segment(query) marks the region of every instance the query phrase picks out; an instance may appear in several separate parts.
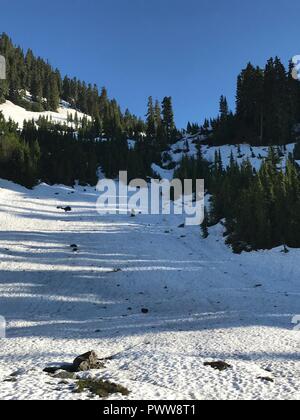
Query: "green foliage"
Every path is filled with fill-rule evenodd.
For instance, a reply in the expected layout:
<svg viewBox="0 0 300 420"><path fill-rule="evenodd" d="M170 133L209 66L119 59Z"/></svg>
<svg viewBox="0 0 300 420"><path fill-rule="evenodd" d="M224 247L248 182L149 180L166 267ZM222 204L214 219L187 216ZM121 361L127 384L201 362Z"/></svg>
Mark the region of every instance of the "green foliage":
<svg viewBox="0 0 300 420"><path fill-rule="evenodd" d="M205 208L205 213L203 222L201 226L201 231L203 239L207 239L209 235L209 229L208 231L209 223L209 216L207 211Z"/></svg>
<svg viewBox="0 0 300 420"><path fill-rule="evenodd" d="M131 393L126 388L120 385L115 384L111 382L98 379L81 379L77 381L77 386L75 392L80 393L87 391L102 398L106 398L113 394L121 394L127 396Z"/></svg>
<svg viewBox="0 0 300 420"><path fill-rule="evenodd" d="M27 187L32 187L37 182L38 172L38 164L40 156L40 151L39 146L36 140L29 142L27 142L21 139L16 130L16 126L10 122L6 123L1 113L0 114L0 178L4 178L24 185Z"/></svg>
<svg viewBox="0 0 300 420"><path fill-rule="evenodd" d="M68 102L72 107L91 116L92 122L86 118L79 119L77 111L74 117L68 114L68 124L56 125L42 117L35 125L32 121L25 123L21 135L14 126L13 133L2 136L2 175L24 183L34 184L38 179L51 183L59 182L71 185L77 180L82 183L96 183L97 179L96 174L99 167L103 168L107 176L114 177L118 175L119 170L128 170L130 177L140 177L145 178L152 175L151 164L155 161L160 162L162 149L168 145L167 135L172 135L175 128L171 103L171 98L166 98L163 114L158 101L154 104L149 103L149 119L145 122L128 111L123 114L116 100L109 100L105 87L99 93L97 87L67 76L62 79L60 73L40 58L36 58L30 49L25 54L19 47L15 47L7 35L0 35L0 53L6 57L8 79L0 83L0 102L8 99L30 111L57 110L61 100ZM19 175L11 175L6 169L9 165L9 160L15 159L11 167L20 173L25 167L24 161L29 162L32 153L32 176L26 176L26 181ZM128 150L127 139L136 140L136 150ZM32 145L32 140L36 141L35 145L39 147L40 152L36 154L36 149ZM8 148L16 151L8 153ZM164 123L162 117L166 118Z"/></svg>
<svg viewBox="0 0 300 420"><path fill-rule="evenodd" d="M129 179L152 176L152 163L163 164L165 168L174 169L175 164L168 153L181 134L176 128L171 97L165 97L161 103L149 97L145 122L127 110L123 113L116 99L109 99L105 87L99 92L98 87L67 76L62 78L58 70L52 68L49 63L35 56L31 50L24 53L22 49L14 46L7 35L1 34L0 39L0 53L6 57L8 79L0 82L0 104L7 99L31 111L57 110L62 99L78 112L73 116L69 113L66 124L60 125L44 118L36 122L25 122L22 131L11 121L5 121L0 113L0 177L31 187L40 181L73 185L76 180L84 184L95 184L100 166L108 178L115 178L120 170L128 170ZM193 158L186 154L175 171L175 177L182 179L205 179L206 188L211 195L210 211L206 213L201 235L206 238L210 232L208 227L225 219L227 241L236 252L255 249L267 249L280 245L300 247L300 192L299 169L294 160L300 160L300 143L298 143L284 170L278 167L286 143L297 137L296 123L300 123L300 83L292 77L292 63L287 72L278 57L269 60L264 69L248 64L238 77L235 113L230 111L226 97L221 96L219 116L209 122L206 118L203 126L189 122L186 130L191 136L201 134L208 144L222 145L246 142L252 145L276 145L281 147L271 147L269 154L258 173L252 168L250 161L246 159L240 166L232 154L228 166L224 167L220 151L216 152L214 161L211 165L203 157L199 146L197 156ZM136 141L133 149L128 147L128 139ZM79 112L92 116L79 118Z"/></svg>
<svg viewBox="0 0 300 420"><path fill-rule="evenodd" d="M300 121L300 83L292 77L292 73L293 67L291 62L287 71L278 57L269 59L264 69L253 66L250 62L247 66L240 74L237 81L236 100L236 113L234 114L229 111L226 98L222 96L220 102L220 115L211 122L212 128L212 143L216 145L242 143L248 143L252 145L282 145L292 141L294 137L293 127Z"/></svg>
<svg viewBox="0 0 300 420"><path fill-rule="evenodd" d="M206 188L212 196L210 202L210 212L206 211L204 222L201 227L203 238L207 237L209 233L208 227L225 220L227 243L237 252L264 249L269 249L282 245L292 247L300 247L300 174L299 169L292 160L288 160L285 169L281 168L277 149L270 147L268 156L263 162L260 170L256 172L248 159L239 165L232 154L228 167L224 168L220 152L216 152L214 163L209 165L200 154L197 160L185 157L182 161L180 166L175 175L181 178L204 178Z"/></svg>
<svg viewBox="0 0 300 420"><path fill-rule="evenodd" d="M263 164L259 172L254 178L248 188L242 190L235 203L232 214L228 217L227 222L230 227L229 231L228 242L235 248L241 249L241 244L245 243L252 249L269 249L276 246L285 245L292 247L300 247L300 215L299 211L300 207L300 182L299 173L293 163L289 161L285 170L278 170L276 164L272 159L268 159Z"/></svg>

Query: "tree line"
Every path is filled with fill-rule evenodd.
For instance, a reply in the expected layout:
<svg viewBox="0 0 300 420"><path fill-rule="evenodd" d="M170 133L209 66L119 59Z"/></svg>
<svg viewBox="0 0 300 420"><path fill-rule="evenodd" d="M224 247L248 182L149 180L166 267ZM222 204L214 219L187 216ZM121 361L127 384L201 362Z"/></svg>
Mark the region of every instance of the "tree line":
<svg viewBox="0 0 300 420"><path fill-rule="evenodd" d="M35 56L30 48L26 53L19 47L15 46L6 34L1 34L0 39L0 54L6 57L7 69L7 79L0 82L0 103L8 100L31 111L57 111L60 105L69 106L91 117L91 119L83 118L79 120L77 112L74 116L68 115L67 123L60 126L49 121L25 122L23 131L14 126L14 137L26 147L34 142L39 146L40 158L39 170L35 170L36 176L12 177L16 180L20 178L27 185L33 185L33 179L53 182L59 179L66 184L71 184L75 178L84 183L95 181L97 170L97 165L102 167L108 177L115 177L120 170L128 170L130 177L146 177L152 175L152 162L161 163L161 152L181 136L175 126L172 97L165 97L161 103L157 100L153 104L153 99L149 97L146 121L134 115L127 109L123 112L115 99L110 99L105 86L98 92L98 87L67 76L62 77L58 69L54 69L47 61ZM135 140L134 151L128 148L127 139ZM9 135L5 132L2 137L2 141ZM90 170L82 170L83 165ZM43 171L43 164L47 170ZM38 159L32 156L33 161Z"/></svg>
<svg viewBox="0 0 300 420"><path fill-rule="evenodd" d="M229 165L223 164L220 150L215 152L215 158L213 163L206 161L199 150L197 158L184 156L179 166L175 172L175 176L180 178L205 179L205 186L210 197L206 207L205 221L201 227L203 237L207 238L209 234L209 228L221 222L225 227L226 242L230 245L235 252L249 251L263 249L269 249L282 245L286 247L300 247L300 167L295 161L295 156L291 153L288 158L282 160L283 153L281 148L270 147L268 155L262 162L260 169L256 171L247 157L240 165L231 153Z"/></svg>
<svg viewBox="0 0 300 420"><path fill-rule="evenodd" d="M299 140L299 133L296 127L300 120L300 82L294 78L294 66L291 61L287 70L279 58L270 58L263 69L249 63L245 69L238 75L236 94L236 108L235 112L230 111L226 97L222 96L220 100L220 111L218 117L210 121L210 142L215 145L248 143L255 146L268 145L280 145Z"/></svg>
<svg viewBox="0 0 300 420"><path fill-rule="evenodd" d="M0 176L30 187L42 181L52 184L59 183L72 185L77 181L84 185L97 183L97 171L101 168L107 177L115 178L120 170L128 170L129 179L153 176L152 167L153 162L173 170L176 166L175 177L184 178L205 178L208 192L213 196L202 227L204 237L209 234L209 226L225 220L227 241L237 251L252 249L270 248L282 244L289 246L299 246L299 169L295 161L300 159L300 142L296 145L294 155L289 158L284 169L279 167L282 149L271 147L269 155L257 173L248 159L240 166L232 155L229 166L224 167L220 152L216 152L214 163L210 164L202 157L201 146L203 142L213 145L248 143L252 145L283 145L294 140L298 141L297 125L300 121L300 84L293 76L293 67L291 62L287 71L278 58L270 59L263 70L250 64L238 75L235 112L230 111L226 97L220 97L220 111L218 116L201 124L188 122L186 130L179 131L175 123L172 97L166 97L160 102L149 96L145 120L134 115L127 109L124 113L115 99L110 99L105 87L99 92L97 87L67 76L62 78L59 71L29 50L25 52L14 45L6 34L0 36L0 52L7 60L7 80L0 82L0 103L8 99L32 111L51 110L55 112L64 100L73 108L90 116L79 119L70 115L66 124L56 124L42 117L37 122L25 121L22 129L11 121L5 121L0 113ZM185 155L178 168L172 160L169 150L186 132L191 135L202 135L197 154L193 159ZM134 140L134 147L128 145L128 139Z"/></svg>

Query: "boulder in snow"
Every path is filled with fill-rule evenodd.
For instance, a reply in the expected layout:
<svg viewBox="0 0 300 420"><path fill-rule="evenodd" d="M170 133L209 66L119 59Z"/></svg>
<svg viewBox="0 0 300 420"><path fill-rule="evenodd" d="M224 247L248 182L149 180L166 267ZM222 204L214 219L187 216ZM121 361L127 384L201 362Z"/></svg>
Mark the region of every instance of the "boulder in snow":
<svg viewBox="0 0 300 420"><path fill-rule="evenodd" d="M86 353L75 358L72 364L66 364L56 367L48 367L44 369L44 372L55 376L58 371L65 371L70 373L87 371L91 370L104 368L105 366L99 359L95 351L91 351Z"/></svg>
<svg viewBox="0 0 300 420"><path fill-rule="evenodd" d="M223 371L224 371L233 367L225 362L221 361L217 361L215 362L208 362L204 363L204 366L208 366L216 370Z"/></svg>
<svg viewBox="0 0 300 420"><path fill-rule="evenodd" d="M63 207L65 206L58 206L57 209L62 210L64 210L66 212L71 212L72 210L73 209L69 206Z"/></svg>
<svg viewBox="0 0 300 420"><path fill-rule="evenodd" d="M142 308L141 312L144 314L148 314L149 312L150 311L146 308Z"/></svg>
<svg viewBox="0 0 300 420"><path fill-rule="evenodd" d="M95 351L91 351L77 357L73 362L73 366L76 372L77 371L87 371L95 369L100 369L104 367L103 363L99 361L98 357Z"/></svg>

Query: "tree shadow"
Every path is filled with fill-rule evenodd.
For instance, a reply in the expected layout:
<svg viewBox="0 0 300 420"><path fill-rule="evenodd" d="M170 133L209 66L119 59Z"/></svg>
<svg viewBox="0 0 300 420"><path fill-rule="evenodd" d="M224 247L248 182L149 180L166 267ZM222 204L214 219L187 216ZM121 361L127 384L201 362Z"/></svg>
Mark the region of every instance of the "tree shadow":
<svg viewBox="0 0 300 420"><path fill-rule="evenodd" d="M188 248L176 242L176 251L161 248L166 235L162 226L151 225L142 218L133 220L126 216L112 220L108 217L101 219L92 208L88 208L83 198L74 197L74 214L60 215L58 211L52 210L43 212L36 208L17 207L20 211L14 212L16 217L51 222L59 217L72 223L69 230L64 227L61 231L42 230L20 231L2 230L0 236L0 313L8 320L8 337L96 338L96 339L144 334L148 332L216 330L222 328L237 328L241 326L267 326L291 329L291 317L299 311L299 287L295 293L286 293L286 284L272 291L254 288L255 280L242 277L242 268L237 275L238 257L229 254L226 260L226 273L221 260L206 259L204 254L190 258ZM78 244L78 252L72 252L71 244ZM230 271L241 278L233 282ZM143 308L150 310L148 315L140 313ZM167 244L171 245L175 237L171 236ZM95 201L95 195L90 194L91 203ZM13 210L14 206L6 205L7 209Z"/></svg>

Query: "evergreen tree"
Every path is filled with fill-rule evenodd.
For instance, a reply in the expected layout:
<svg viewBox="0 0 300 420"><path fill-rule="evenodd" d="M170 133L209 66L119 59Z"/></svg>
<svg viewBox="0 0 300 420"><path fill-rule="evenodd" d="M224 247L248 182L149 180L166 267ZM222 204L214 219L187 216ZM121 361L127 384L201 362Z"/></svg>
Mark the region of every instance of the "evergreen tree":
<svg viewBox="0 0 300 420"><path fill-rule="evenodd" d="M255 68L250 62L238 77L237 87L236 102L237 126L237 134L241 141L245 141L254 144L263 144L264 138L264 106L263 102L264 94L264 74L262 70L257 67Z"/></svg>
<svg viewBox="0 0 300 420"><path fill-rule="evenodd" d="M222 95L220 99L220 116L221 120L225 120L227 119L229 114L229 110L227 100L227 98Z"/></svg>
<svg viewBox="0 0 300 420"><path fill-rule="evenodd" d="M172 98L170 97L166 97L163 99L162 106L162 122L165 133L167 143L170 144L176 139L176 129L174 119L174 115L172 103Z"/></svg>
<svg viewBox="0 0 300 420"><path fill-rule="evenodd" d="M48 108L52 111L57 111L59 104L59 89L57 77L54 73L50 77L50 81L48 90L47 91L46 100L47 98Z"/></svg>
<svg viewBox="0 0 300 420"><path fill-rule="evenodd" d="M153 102L153 98L151 97L149 97L148 102L148 109L146 117L147 131L146 131L148 139L149 139L150 143L153 143L153 141L156 135L156 129L155 112Z"/></svg>
<svg viewBox="0 0 300 420"><path fill-rule="evenodd" d="M205 211L204 220L201 226L201 230L202 236L203 239L207 239L209 235L208 227L209 225L209 220L208 213L205 207Z"/></svg>

